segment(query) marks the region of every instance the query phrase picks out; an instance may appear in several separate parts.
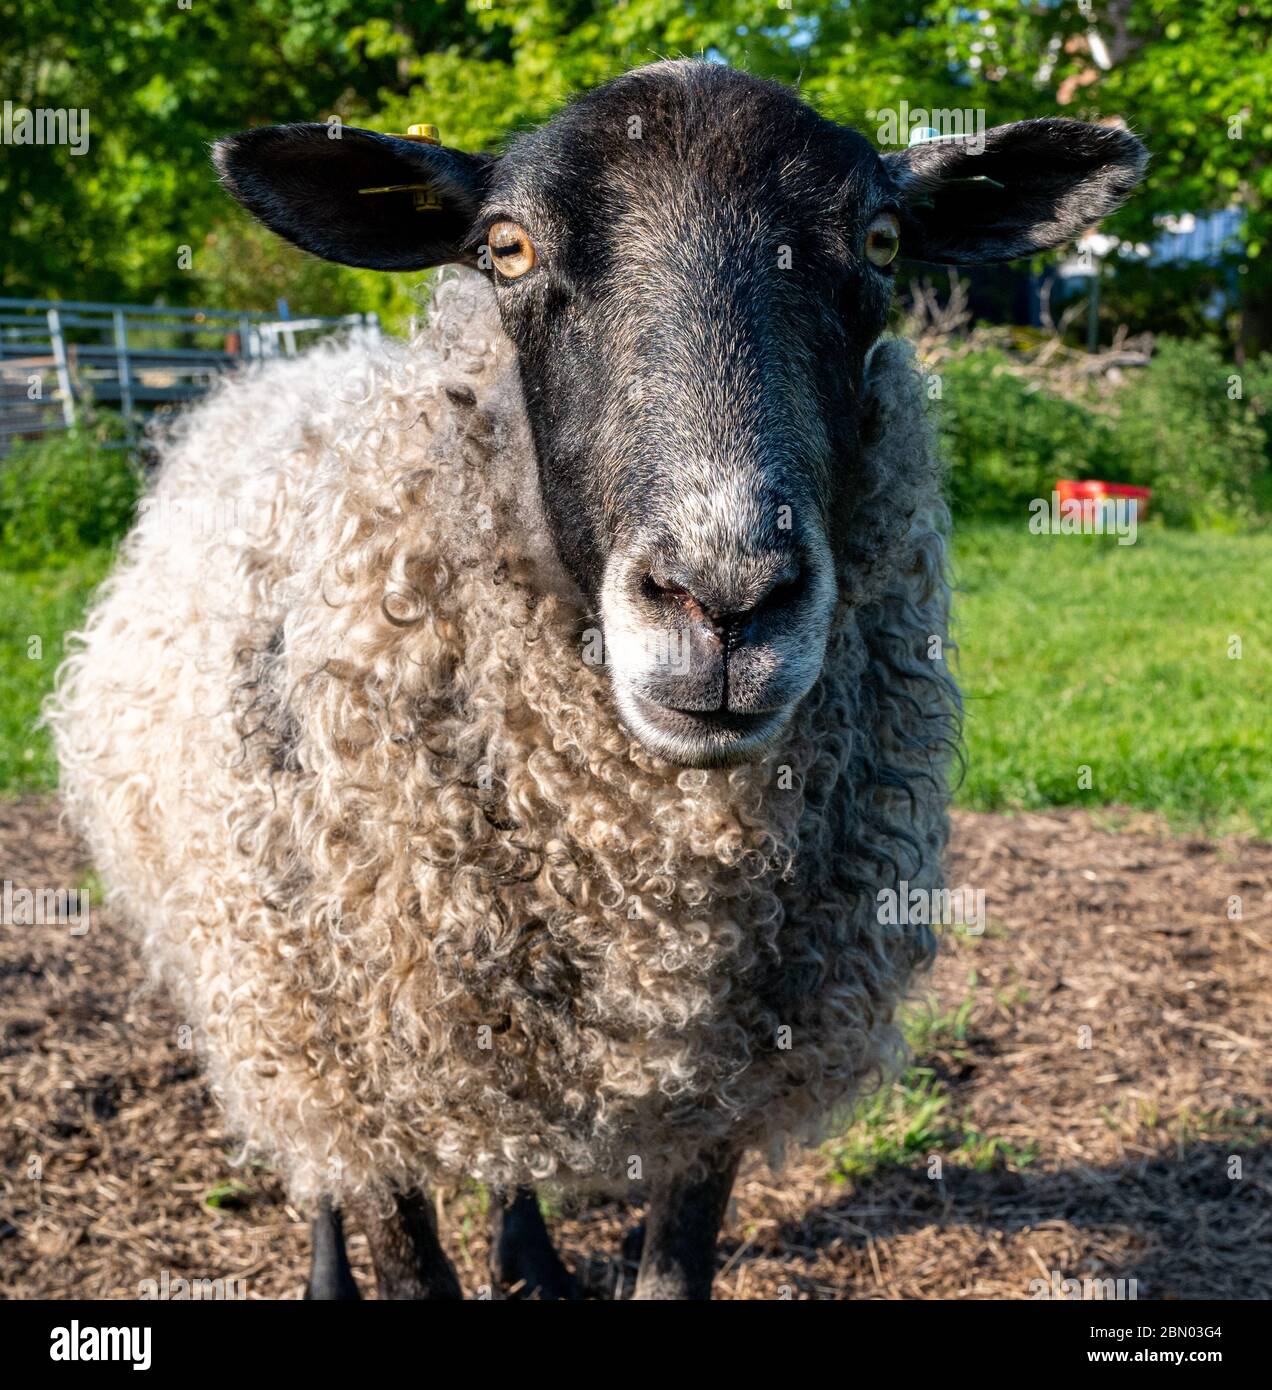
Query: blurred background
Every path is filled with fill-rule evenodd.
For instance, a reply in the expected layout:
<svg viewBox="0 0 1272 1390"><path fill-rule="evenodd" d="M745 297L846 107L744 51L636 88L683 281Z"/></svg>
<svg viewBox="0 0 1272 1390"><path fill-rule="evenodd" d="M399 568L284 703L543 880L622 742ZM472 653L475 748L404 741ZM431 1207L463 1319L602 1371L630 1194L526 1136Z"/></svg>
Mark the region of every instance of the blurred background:
<svg viewBox="0 0 1272 1390"><path fill-rule="evenodd" d="M0 2L0 581L0 878L101 886L56 821L56 770L36 716L54 670L131 517L150 462L145 427L247 360L297 351L324 333L407 334L427 311L428 276L359 273L303 257L241 215L213 178L208 143L250 125L334 120L391 132L433 122L448 145L491 149L577 91L654 58L699 54L795 85L822 112L894 147L937 112L971 112L974 127L1054 114L1129 125L1153 153L1147 183L1121 212L1052 257L958 274L910 265L899 277L894 329L915 339L950 466L958 671L966 700L967 771L958 790L951 878L989 891L989 931L949 942L928 995L906 1017L915 1063L832 1144L774 1181L748 1168L717 1286L724 1296L1027 1296L1031 1281L1089 1272L1139 1280L1140 1296L1265 1297L1272 1293L1272 1246L1252 1236L1267 1219L1272 966L1272 296L1272 0L242 0ZM137 963L110 924L77 942L13 933L0 966L0 1106L12 1117L0 1173L0 1288L20 1296L134 1294L162 1257L173 1269L247 1277L254 1297L294 1295L304 1272L304 1225L269 1172L229 1166L234 1147L163 1010L133 1011ZM1031 532L1031 506L1067 479L1151 489L1134 539ZM566 1255L606 1294L623 1290L622 1204L563 1214ZM465 1279L481 1277L483 1194L466 1192L446 1208L447 1239ZM27 144L22 109L63 110L63 143Z"/></svg>
<svg viewBox="0 0 1272 1390"><path fill-rule="evenodd" d="M208 142L232 129L297 120L335 120L390 131L430 121L450 145L486 149L548 114L571 93L657 56L698 53L794 84L825 114L897 144L932 111L959 111L987 125L1049 114L1126 123L1143 137L1154 157L1147 184L1116 217L1057 256L954 276L910 266L900 278L895 327L918 338L950 460L964 598L959 615L972 756L962 798L975 808L1126 803L1194 823L1272 829L1272 791L1260 772L1268 754L1269 456L1272 422L1272 258L1262 253L1272 217L1272 0L989 0L981 5L893 0L520 0L273 0L40 7L0 0L0 92L13 106L87 112L87 147L19 145L10 111L0 152L0 193L8 228L0 252L0 547L10 605L52 641L77 610L133 506L145 416L197 396L216 372L250 357L297 350L326 331L406 333L425 310L428 277L351 271L301 255L246 218L219 189L208 162ZM1063 479L1099 479L1152 488L1148 530L1133 547L1029 536L1026 507ZM47 746L27 731L50 665L8 659L0 786L49 785ZM1098 744L1106 761L1095 786L1079 788L1071 768Z"/></svg>

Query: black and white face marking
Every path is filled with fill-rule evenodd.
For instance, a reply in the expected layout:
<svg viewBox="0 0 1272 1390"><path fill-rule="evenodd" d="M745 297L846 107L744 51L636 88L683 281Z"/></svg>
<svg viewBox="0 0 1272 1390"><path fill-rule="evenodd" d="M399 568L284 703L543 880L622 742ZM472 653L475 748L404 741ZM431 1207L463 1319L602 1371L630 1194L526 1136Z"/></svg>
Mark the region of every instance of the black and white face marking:
<svg viewBox="0 0 1272 1390"><path fill-rule="evenodd" d="M669 760L699 767L754 758L778 735L820 672L836 602L853 597L854 501L860 492L864 361L885 324L894 256L967 263L1011 259L1060 245L1119 204L1142 176L1147 154L1128 132L1058 119L996 127L974 143L946 139L882 158L860 135L819 116L785 88L712 63L671 61L635 71L584 96L495 158L349 129L332 142L324 125L253 130L218 143L215 159L229 190L268 225L306 249L344 263L402 270L457 260L487 270L518 359L536 447L543 507L559 557L602 622L616 711L637 739ZM365 187L425 183L442 205L422 223L408 190L368 201Z"/></svg>
<svg viewBox="0 0 1272 1390"><path fill-rule="evenodd" d="M705 64L667 64L619 80L571 106L549 126L520 140L502 161L481 214L492 226L521 228L536 250L534 269L508 277L493 259L502 322L516 345L538 452L543 499L558 551L600 615L615 705L630 730L656 753L692 765L750 758L778 733L820 672L838 588L831 526L853 481L863 359L883 327L890 295L889 268L865 255L870 229L895 226L900 207L881 160L864 139L817 116L784 89Z"/></svg>

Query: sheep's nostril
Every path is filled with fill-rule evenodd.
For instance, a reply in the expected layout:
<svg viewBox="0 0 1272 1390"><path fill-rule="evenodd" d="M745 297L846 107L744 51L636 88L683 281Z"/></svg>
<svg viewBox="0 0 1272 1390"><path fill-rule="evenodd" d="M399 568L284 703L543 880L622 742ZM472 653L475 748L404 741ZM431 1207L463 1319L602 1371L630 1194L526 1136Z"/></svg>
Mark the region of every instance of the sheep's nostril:
<svg viewBox="0 0 1272 1390"><path fill-rule="evenodd" d="M751 609L752 613L764 610L774 610L795 603L802 595L805 584L805 573L803 569L794 564L778 576L769 589Z"/></svg>
<svg viewBox="0 0 1272 1390"><path fill-rule="evenodd" d="M676 599L682 601L690 596L689 590L683 586L649 572L644 577L642 584L642 590L647 597L656 600Z"/></svg>
<svg viewBox="0 0 1272 1390"><path fill-rule="evenodd" d="M690 624L699 625L719 634L721 630L718 619L703 607L689 587L651 572L642 580L642 593L665 613L670 613L678 621L687 620Z"/></svg>
<svg viewBox="0 0 1272 1390"><path fill-rule="evenodd" d="M657 564L651 565L640 580L641 595L649 602L665 610L673 609L692 621L703 625L722 637L728 631L741 638L749 622L758 616L772 614L799 601L806 588L808 574L797 560L793 559L774 574L767 584L738 586L723 582L701 583L679 571L675 579Z"/></svg>

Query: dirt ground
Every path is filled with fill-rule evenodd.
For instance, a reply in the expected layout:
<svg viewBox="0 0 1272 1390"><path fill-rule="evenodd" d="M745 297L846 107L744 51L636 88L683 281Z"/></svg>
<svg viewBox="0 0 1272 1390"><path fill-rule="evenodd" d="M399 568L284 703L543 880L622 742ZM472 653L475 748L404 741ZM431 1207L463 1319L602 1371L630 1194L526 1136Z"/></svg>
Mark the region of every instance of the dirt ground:
<svg viewBox="0 0 1272 1390"><path fill-rule="evenodd" d="M964 1008L962 1037L936 1032L918 1060L938 1078L963 1129L1000 1142L997 1162L943 1160L938 1178L921 1152L851 1182L834 1180L828 1151L802 1153L776 1175L755 1158L745 1166L726 1223L715 1290L719 1298L1027 1298L1035 1279L1135 1279L1139 1298L1266 1298L1272 1295L1272 1183L1267 1106L1272 1005L1272 843L1172 838L1152 822L1123 820L1115 835L1079 812L1012 817L958 816L951 879L985 889L989 929L982 937L951 936L919 995L934 995L938 1011ZM62 925L0 928L0 1297L136 1297L143 1279L238 1277L254 1298L297 1298L307 1270L306 1225L265 1169L240 1166L166 1003L146 991L130 942L102 912L83 936ZM18 886L78 885L84 859L46 801L0 803L0 877ZM553 1223L565 1257L590 1293L607 1298L631 1289L622 1243L640 1211L616 1203L563 1212ZM480 1194L443 1194L443 1231L468 1294L488 1283ZM366 1242L356 1233L350 1242L355 1271L369 1292Z"/></svg>

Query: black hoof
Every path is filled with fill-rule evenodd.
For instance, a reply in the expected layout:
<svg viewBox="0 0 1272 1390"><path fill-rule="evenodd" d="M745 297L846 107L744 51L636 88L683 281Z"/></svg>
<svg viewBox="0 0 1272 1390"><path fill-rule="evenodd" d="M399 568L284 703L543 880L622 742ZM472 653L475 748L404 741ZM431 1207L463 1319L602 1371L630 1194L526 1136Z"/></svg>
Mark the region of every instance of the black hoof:
<svg viewBox="0 0 1272 1390"><path fill-rule="evenodd" d="M623 1238L621 1250L622 1258L625 1264L636 1266L640 1263L644 1249L645 1239L645 1224L641 1222L626 1231Z"/></svg>
<svg viewBox="0 0 1272 1390"><path fill-rule="evenodd" d="M492 1234L491 1259L493 1276L510 1300L536 1299L548 1301L580 1299L581 1295L579 1284L561 1260L551 1241L533 1193L523 1189L511 1200L497 1209Z"/></svg>
<svg viewBox="0 0 1272 1390"><path fill-rule="evenodd" d="M342 1216L327 1199L322 1199L312 1225L312 1257L310 1277L303 1296L306 1301L341 1301L358 1300L361 1296L351 1271L346 1252Z"/></svg>
<svg viewBox="0 0 1272 1390"><path fill-rule="evenodd" d="M355 1301L361 1299L361 1293L351 1276L346 1280L340 1280L325 1283L320 1287L311 1282L306 1285L303 1297L304 1301Z"/></svg>

